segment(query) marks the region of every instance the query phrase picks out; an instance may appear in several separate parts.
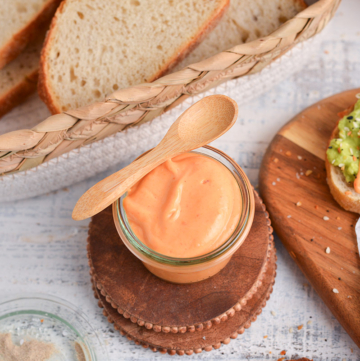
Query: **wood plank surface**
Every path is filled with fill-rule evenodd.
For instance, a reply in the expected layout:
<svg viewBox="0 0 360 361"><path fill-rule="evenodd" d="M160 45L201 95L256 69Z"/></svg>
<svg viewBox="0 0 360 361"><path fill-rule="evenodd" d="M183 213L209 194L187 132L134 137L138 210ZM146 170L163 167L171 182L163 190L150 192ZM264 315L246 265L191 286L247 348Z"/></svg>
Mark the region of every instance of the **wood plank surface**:
<svg viewBox="0 0 360 361"><path fill-rule="evenodd" d="M326 180L326 174L324 161L327 144L331 133L338 119L338 113L356 102L356 94L360 93L360 89L354 89L333 96L317 103L300 113L280 130L271 143L264 157L260 173L260 191L269 212L273 227L292 257L320 296L357 345L360 347L360 261L355 232L355 225L360 215L343 210L331 196ZM330 247L330 253L326 253L326 247Z"/></svg>

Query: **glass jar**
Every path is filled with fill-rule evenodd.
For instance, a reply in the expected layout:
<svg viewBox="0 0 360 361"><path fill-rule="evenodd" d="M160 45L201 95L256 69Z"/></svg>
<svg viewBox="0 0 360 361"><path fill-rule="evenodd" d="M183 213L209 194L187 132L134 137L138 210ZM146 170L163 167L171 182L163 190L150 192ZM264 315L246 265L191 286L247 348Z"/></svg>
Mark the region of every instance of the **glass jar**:
<svg viewBox="0 0 360 361"><path fill-rule="evenodd" d="M113 215L116 228L122 241L129 250L139 259L149 271L160 278L173 283L191 283L200 281L208 278L214 275L224 268L230 260L232 256L242 244L245 240L249 232L253 222L255 207L254 194L253 189L245 173L234 160L221 151L210 146L205 146L193 151L193 152L210 157L220 162L231 171L239 186L242 202L242 210L238 225L229 239L216 249L204 255L191 258L175 258L161 254L149 248L136 237L129 224L122 203L126 194L113 203Z"/></svg>

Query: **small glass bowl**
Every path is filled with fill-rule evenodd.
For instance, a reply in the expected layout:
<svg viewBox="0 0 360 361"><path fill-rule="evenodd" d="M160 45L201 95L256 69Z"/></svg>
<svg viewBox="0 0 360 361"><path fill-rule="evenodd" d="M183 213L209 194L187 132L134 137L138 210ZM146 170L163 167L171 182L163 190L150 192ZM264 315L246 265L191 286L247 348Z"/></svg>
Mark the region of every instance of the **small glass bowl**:
<svg viewBox="0 0 360 361"><path fill-rule="evenodd" d="M63 299L54 296L39 294L26 294L0 302L0 333L6 334L10 332L13 344L20 346L25 341L33 339L47 343L51 343L55 346L56 352L48 361L93 361L108 360L108 354L101 339L88 320L85 314L78 308Z"/></svg>
<svg viewBox="0 0 360 361"><path fill-rule="evenodd" d="M113 215L116 228L119 234L120 238L130 251L139 259L149 271L160 278L173 283L194 283L211 277L217 273L226 266L232 256L245 240L249 232L253 222L255 208L254 193L251 185L245 173L234 160L221 151L210 146L205 146L192 152L210 157L220 162L229 169L237 181L241 193L242 205L242 211L238 225L234 232L226 242L213 251L201 256L190 258L176 258L163 255L149 248L136 237L129 224L122 203L126 194L113 203Z"/></svg>

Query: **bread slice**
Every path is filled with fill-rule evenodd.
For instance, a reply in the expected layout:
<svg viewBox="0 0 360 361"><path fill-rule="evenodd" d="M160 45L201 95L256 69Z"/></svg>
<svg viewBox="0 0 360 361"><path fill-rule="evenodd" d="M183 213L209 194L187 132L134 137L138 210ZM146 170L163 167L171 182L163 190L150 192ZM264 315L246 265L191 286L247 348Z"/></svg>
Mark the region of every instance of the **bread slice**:
<svg viewBox="0 0 360 361"><path fill-rule="evenodd" d="M38 33L51 18L54 14L61 0L2 0L0 3L0 69L13 60L18 56L30 41L34 40Z"/></svg>
<svg viewBox="0 0 360 361"><path fill-rule="evenodd" d="M180 70L189 65L200 61L215 55L220 52L241 44L266 36L277 29L281 24L293 17L299 12L307 7L303 0L231 0L230 7L222 19L213 31L207 35L200 45L175 68L174 71Z"/></svg>
<svg viewBox="0 0 360 361"><path fill-rule="evenodd" d="M343 174L340 168L336 167L331 164L326 155L325 160L325 164L327 176L327 182L331 193L334 198L339 204L342 207L346 210L351 212L360 213L360 193L355 192L353 184L347 183ZM338 138L339 134L338 127L338 123L337 123L330 137L329 142L334 138ZM346 115L352 112L353 106L340 114L341 118Z"/></svg>
<svg viewBox="0 0 360 361"><path fill-rule="evenodd" d="M14 60L8 64L2 69L0 71L0 117L7 113L14 107L21 103L32 93L36 91L40 56L42 45L46 34L44 33L26 47L24 51Z"/></svg>
<svg viewBox="0 0 360 361"><path fill-rule="evenodd" d="M58 9L54 18L42 52L39 79L39 94L53 114L101 100L118 89L145 82L150 82L163 75L185 57L217 23L229 5L229 0L96 0L65 0Z"/></svg>

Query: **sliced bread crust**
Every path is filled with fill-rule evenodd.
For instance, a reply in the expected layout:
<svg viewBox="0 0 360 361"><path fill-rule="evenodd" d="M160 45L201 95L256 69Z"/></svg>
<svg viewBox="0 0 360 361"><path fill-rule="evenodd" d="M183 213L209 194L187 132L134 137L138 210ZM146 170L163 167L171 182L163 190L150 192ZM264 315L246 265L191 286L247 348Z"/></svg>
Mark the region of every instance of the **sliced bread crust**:
<svg viewBox="0 0 360 361"><path fill-rule="evenodd" d="M39 10L29 20L26 25L21 28L15 33L1 46L0 51L0 69L13 60L20 54L29 42L33 40L49 21L54 14L58 6L62 0L47 0ZM15 0L13 3L15 4Z"/></svg>
<svg viewBox="0 0 360 361"><path fill-rule="evenodd" d="M346 182L345 178L340 168L336 167L331 164L325 155L325 164L327 176L327 182L331 193L334 198L339 204L342 207L346 210L351 212L360 213L360 194L355 192L353 185ZM331 140L338 137L339 132L338 127L339 119L333 131L329 140L329 145ZM341 117L342 117L350 113L353 109L352 107L341 113Z"/></svg>
<svg viewBox="0 0 360 361"><path fill-rule="evenodd" d="M49 109L53 114L62 112L72 108L79 107L103 98L111 93L115 90L143 82L151 82L167 73L201 42L204 37L216 26L229 6L229 0L210 0L214 4L214 8L210 15L197 29L193 29L195 33L186 39L184 38L181 44L173 51L172 55L164 59L159 59L157 71L142 77L134 77L126 84L114 84L112 88L110 83L106 91L96 89L94 92L95 96L90 97L78 96L76 100L74 94L71 98L75 100L64 102L61 96L57 91L54 78L54 74L50 74L52 65L54 58L53 50L56 45L56 39L59 33L65 30L61 28L62 16L68 16L67 7L81 0L64 0L58 9L52 21L51 26L45 41L41 56L38 87L39 96L45 102ZM129 70L115 64L117 71L126 73ZM143 1L131 0L137 5L145 6L147 1ZM141 66L141 59L133 59L134 63L138 61ZM82 77L81 71L77 70L78 74L76 77ZM63 89L62 92L70 92L70 89ZM143 19L138 19L140 27ZM113 31L113 29L102 29L104 32L108 30ZM79 16L83 17L84 14L78 12ZM141 54L141 48L139 52L143 57L147 54ZM87 78L84 82L90 83ZM106 47L110 44L102 44ZM93 66L100 66L98 63ZM180 19L180 13L177 17ZM100 49L94 49L96 52ZM167 1L174 3L172 0ZM153 14L149 13L149 17ZM77 64L73 64L73 68Z"/></svg>
<svg viewBox="0 0 360 361"><path fill-rule="evenodd" d="M0 118L16 106L20 104L31 94L36 91L37 85L40 54L45 35L45 29L35 40L31 42L17 58L8 64L2 69L0 69Z"/></svg>

